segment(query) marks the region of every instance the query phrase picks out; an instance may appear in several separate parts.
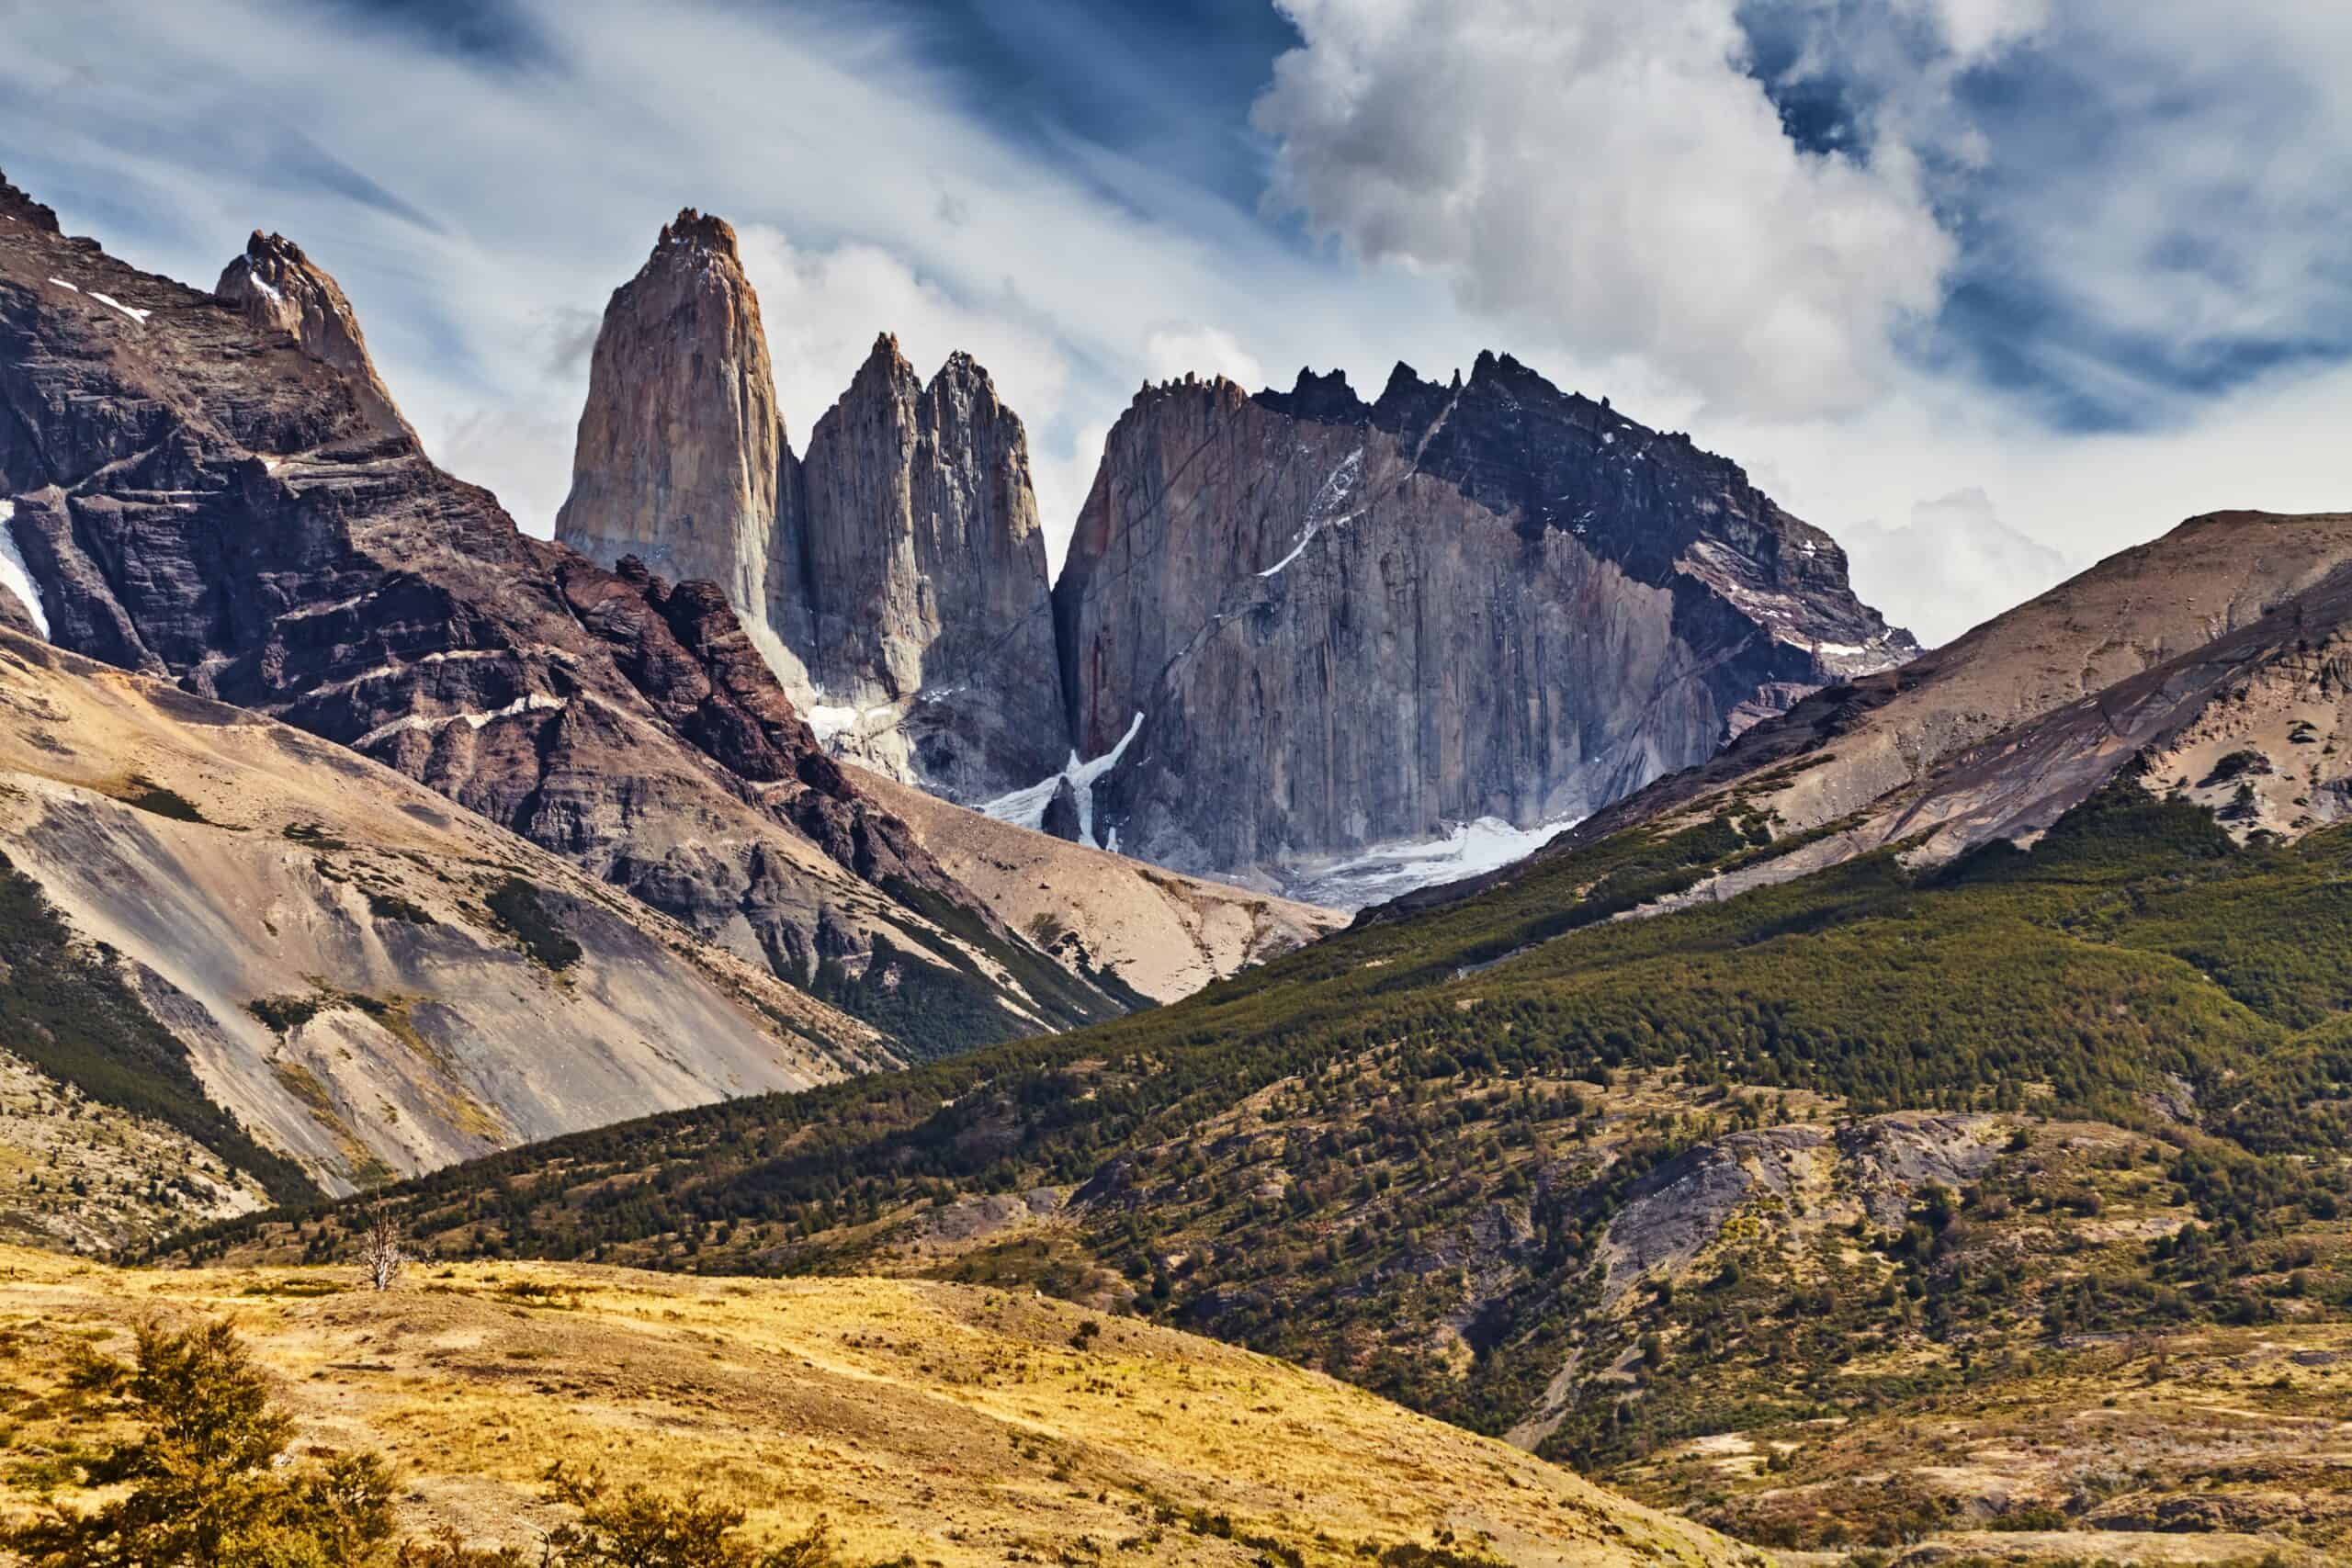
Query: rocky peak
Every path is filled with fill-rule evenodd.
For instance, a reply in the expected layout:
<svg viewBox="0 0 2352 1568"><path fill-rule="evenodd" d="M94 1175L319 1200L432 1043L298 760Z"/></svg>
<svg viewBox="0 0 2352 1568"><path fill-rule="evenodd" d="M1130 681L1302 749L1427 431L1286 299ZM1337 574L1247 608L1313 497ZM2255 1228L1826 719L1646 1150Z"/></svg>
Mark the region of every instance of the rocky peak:
<svg viewBox="0 0 2352 1568"><path fill-rule="evenodd" d="M1072 734L1080 757L1103 757L1146 716L1121 761L1092 783L1093 821L1129 852L1190 871L1255 874L1344 898L1331 873L1487 818L1488 835L1528 834L1591 811L1665 772L1703 760L1738 730L1826 682L1903 661L1917 647L1852 596L1835 545L1756 492L1736 467L1558 389L1510 355L1487 352L1443 385L1399 364L1368 408L1338 375L1302 374L1292 391L1245 398L1223 380L1148 386L1113 431L1054 596Z"/></svg>
<svg viewBox="0 0 2352 1568"><path fill-rule="evenodd" d="M707 215L691 207L683 208L674 220L663 226L649 266L669 254L683 249L712 253L740 266L740 254L736 232L729 222L715 215Z"/></svg>
<svg viewBox="0 0 2352 1568"><path fill-rule="evenodd" d="M776 400L768 348L755 292L741 269L734 230L722 220L687 208L663 229L644 266L612 296L592 356L589 396L579 424L572 489L557 518L557 537L605 566L636 555L662 577L710 581L757 626L763 652L789 684L797 670L763 629L769 543L791 485L791 457Z"/></svg>
<svg viewBox="0 0 2352 1568"><path fill-rule="evenodd" d="M1291 417L1329 423L1363 424L1371 421L1372 410L1352 389L1343 371L1336 369L1318 377L1308 367L1301 367L1292 391L1286 394L1268 390L1258 394L1258 402Z"/></svg>
<svg viewBox="0 0 2352 1568"><path fill-rule="evenodd" d="M878 333L866 358L854 377L848 396L870 395L876 387L922 389L922 379L903 355L895 333L886 331Z"/></svg>
<svg viewBox="0 0 2352 1568"><path fill-rule="evenodd" d="M971 355L954 354L925 384L889 333L883 333L844 394L813 429L788 526L777 529L770 558L770 618L782 638L807 661L817 710L843 753L961 801L980 802L1048 776L1066 760L1043 544L1023 428Z"/></svg>
<svg viewBox="0 0 2352 1568"><path fill-rule="evenodd" d="M373 364L354 310L334 277L311 261L298 244L282 235L254 231L243 252L225 267L214 290L216 298L239 310L255 327L288 333L312 357L341 372L349 381L362 415L377 432L414 439L414 432L399 412Z"/></svg>
<svg viewBox="0 0 2352 1568"><path fill-rule="evenodd" d="M4 172L0 174L0 216L5 216L9 221L27 224L51 234L59 233L59 224L53 209L37 201L8 181Z"/></svg>

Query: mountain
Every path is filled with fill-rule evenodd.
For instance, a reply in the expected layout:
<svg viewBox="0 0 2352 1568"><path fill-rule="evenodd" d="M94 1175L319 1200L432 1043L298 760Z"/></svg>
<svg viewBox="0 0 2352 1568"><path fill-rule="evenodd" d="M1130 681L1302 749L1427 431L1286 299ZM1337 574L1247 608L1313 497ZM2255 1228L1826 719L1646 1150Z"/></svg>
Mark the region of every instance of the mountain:
<svg viewBox="0 0 2352 1568"><path fill-rule="evenodd" d="M924 384L885 334L840 400L818 421L798 471L797 529L778 528L770 583L770 616L786 645L806 650L839 751L906 777L949 799L971 803L1055 770L1065 755L1045 548L1021 420L1002 404L986 370L956 353Z"/></svg>
<svg viewBox="0 0 2352 1568"><path fill-rule="evenodd" d="M797 458L784 439L752 290L727 226L687 211L607 308L560 537L610 567L628 557L719 582L830 751L1001 819L1064 834L1165 865L1350 906L1507 863L1629 791L1709 757L1725 739L1818 687L1904 663L1917 646L1852 596L1838 547L1758 492L1736 466L1555 388L1508 356L1480 355L1467 381L1429 384L1402 366L1369 405L1339 376L1302 375L1287 395L1192 379L1145 389L1112 434L1068 558L1050 592L1023 429L979 366L959 353L924 383L886 333ZM685 473L721 476L712 501L689 504Z"/></svg>
<svg viewBox="0 0 2352 1568"><path fill-rule="evenodd" d="M64 1382L91 1353L120 1354L138 1323L233 1309L239 1333L277 1382L298 1447L383 1452L401 1464L394 1503L403 1535L448 1527L475 1544L513 1544L537 1558L547 1467L558 1460L673 1497L695 1490L745 1506L748 1536L780 1542L824 1519L843 1562L919 1562L966 1568L1012 1562L1110 1559L1204 1565L1388 1563L1393 1568L1758 1567L1762 1559L1712 1532L1617 1497L1520 1451L1413 1415L1322 1377L1188 1335L999 1290L869 1280L713 1284L604 1268L448 1264L386 1293L356 1289L353 1269L128 1272L11 1248L0 1257L0 1309L26 1322L11 1376L26 1389ZM23 1400L17 1416L22 1450L45 1453L89 1438L89 1418L64 1400ZM17 1466L0 1481L11 1514L58 1483Z"/></svg>
<svg viewBox="0 0 2352 1568"><path fill-rule="evenodd" d="M108 1129L86 1152L76 1137L45 1158L0 1165L0 1213L12 1234L90 1246L141 1241L158 1227L252 1208L260 1192L282 1200L350 1191L483 1153L658 1109L822 1082L899 1062L887 1038L400 774L288 727L0 631L0 1008L7 1077L37 1068L49 1082L11 1116L6 1144L18 1160L51 1144L61 1119ZM54 1197L68 1183L82 1188L65 1213Z"/></svg>
<svg viewBox="0 0 2352 1568"><path fill-rule="evenodd" d="M570 496L558 518L558 538L609 567L633 555L658 571L719 583L794 700L834 750L957 800L978 800L1058 767L1065 750L1043 547L1023 427L978 364L957 354L925 385L886 334L797 457L782 425L758 304L729 225L688 209L664 229L647 264L611 298L597 341Z"/></svg>
<svg viewBox="0 0 2352 1568"><path fill-rule="evenodd" d="M299 246L280 234L254 231L243 254L228 264L215 288L216 297L240 310L255 328L293 337L309 355L340 371L355 395L362 420L378 434L415 436L373 366L357 318L335 280L309 261Z"/></svg>
<svg viewBox="0 0 2352 1568"><path fill-rule="evenodd" d="M861 774L859 786L910 824L919 840L957 881L984 898L1001 920L1082 973L1163 1005L1345 926L1347 918L1334 910L1169 872L1055 836L1015 827L875 774Z"/></svg>
<svg viewBox="0 0 2352 1568"><path fill-rule="evenodd" d="M2303 654L2280 665L2285 648L2340 617L2338 570L2352 560L2352 515L2233 513L2190 519L2159 539L2127 550L1902 668L1832 687L1749 731L1704 764L1667 778L1598 814L1544 852L1568 853L1644 822L1699 820L1730 807L1764 813L1780 837L1804 836L1796 850L1701 889L1701 897L1814 870L1899 840L1931 833L1924 852L1943 859L1978 843L2041 828L2139 751L2178 731L2182 748L2228 738L2208 762L2246 740L2265 741L2284 759L2297 720L2332 724L2333 675L2303 669ZM2278 776L2256 811L2233 818L2241 833L2264 826L2295 831L2339 815L2342 797L2317 768ZM2293 691L2310 680L2318 708L2268 724L2266 707L2233 680ZM1481 881L1406 897L1398 909L1443 901L1515 874L1507 869ZM2203 766L2177 781L2184 790L2210 789Z"/></svg>
<svg viewBox="0 0 2352 1568"><path fill-rule="evenodd" d="M0 183L0 491L11 512L5 528L53 643L288 723L379 761L626 890L742 957L879 1023L919 1054L1114 1015L1120 1004L1011 932L841 772L788 699L717 586L600 569L569 548L523 536L489 494L435 468L411 434L371 412L374 381L334 362L358 348L356 332L312 339L255 321L251 306L130 270L91 242L62 236L51 211Z"/></svg>
<svg viewBox="0 0 2352 1568"><path fill-rule="evenodd" d="M2352 564L2331 566L2343 519L2204 518L1987 627L1942 667L1951 694L1835 688L1743 736L1746 771L1597 836L1577 835L1465 897L1402 908L1148 1014L866 1080L612 1127L423 1178L397 1200L416 1229L455 1250L761 1274L858 1272L1024 1284L1297 1359L1776 1548L1917 1552L1917 1561L2326 1562L2352 1541L2352 1497L2328 1447L2352 1365L2352 835L2335 781L2351 735ZM1885 802L1956 838L1872 829L1825 864L1806 857L1851 825L1781 820L1771 803L1883 755L1869 716L1948 701L1964 739ZM227 1224L183 1241L175 1256L293 1257L342 1222L312 1213ZM491 1224L480 1216L526 1169L562 1171ZM2018 716L1971 717L1996 696Z"/></svg>
<svg viewBox="0 0 2352 1568"><path fill-rule="evenodd" d="M1434 385L1400 365L1376 402L1365 404L1340 377L1302 374L1293 393L1251 395L1224 379L1147 387L1113 432L1054 596L1077 752L1097 758L1135 737L1093 789L1095 818L1129 853L1193 870L1258 870L1287 884L1470 820L1554 831L1664 774L1706 759L1730 736L1815 687L1905 662L1917 647L1854 598L1835 542L1779 509L1732 464L1558 389L1508 356L1480 355L1467 379Z"/></svg>
<svg viewBox="0 0 2352 1568"><path fill-rule="evenodd" d="M716 582L732 605L757 605L765 594L768 542L788 453L757 299L741 273L734 231L723 220L687 209L663 229L649 260L634 278L614 292L593 352L589 395L580 422L572 488L557 519L557 538L607 567L634 555L653 572L675 581Z"/></svg>

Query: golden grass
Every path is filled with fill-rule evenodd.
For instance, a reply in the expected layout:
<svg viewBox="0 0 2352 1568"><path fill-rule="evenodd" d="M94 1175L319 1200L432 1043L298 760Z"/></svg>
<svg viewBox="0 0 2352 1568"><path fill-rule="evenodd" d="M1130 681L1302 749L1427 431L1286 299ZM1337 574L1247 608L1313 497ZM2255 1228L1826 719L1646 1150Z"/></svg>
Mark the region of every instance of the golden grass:
<svg viewBox="0 0 2352 1568"><path fill-rule="evenodd" d="M675 1492L699 1487L745 1506L755 1534L785 1534L826 1516L854 1561L1250 1563L1273 1541L1317 1563L1362 1562L1362 1546L1441 1541L1523 1564L1763 1564L1766 1559L1684 1521L1623 1501L1516 1450L1424 1418L1322 1376L1197 1337L1022 1294L909 1280L706 1280L603 1268L499 1264L416 1267L388 1294L361 1290L356 1269L122 1271L40 1252L0 1247L0 1358L14 1391L0 1497L22 1503L53 1464L43 1453L97 1439L50 1399L70 1340L122 1348L129 1325L150 1314L228 1315L281 1379L305 1447L379 1450L398 1466L407 1526L452 1525L476 1540L528 1541L553 1516L539 1497L539 1476L557 1459Z"/></svg>

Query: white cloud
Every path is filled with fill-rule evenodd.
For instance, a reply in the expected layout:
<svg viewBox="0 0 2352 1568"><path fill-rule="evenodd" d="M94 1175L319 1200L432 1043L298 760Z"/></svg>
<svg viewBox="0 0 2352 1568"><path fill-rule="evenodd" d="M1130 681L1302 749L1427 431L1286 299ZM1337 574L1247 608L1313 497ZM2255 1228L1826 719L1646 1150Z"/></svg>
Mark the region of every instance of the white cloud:
<svg viewBox="0 0 2352 1568"><path fill-rule="evenodd" d="M2342 194L2352 177L2352 10L2274 0L1898 0L1942 41L1935 69L1892 94L1866 163L1799 153L1739 63L1729 0L1298 0L1307 42L1266 101L1284 194L1344 244L1305 254L1281 226L1099 145L1010 138L868 9L808 3L778 16L723 1L514 0L548 48L526 69L492 69L293 0L107 0L12 7L1 0L0 144L10 176L134 263L205 285L256 225L290 233L344 281L390 385L438 457L544 533L565 490L595 320L681 204L721 212L745 235L797 443L886 328L926 375L956 346L976 353L1028 425L1048 537L1058 558L1109 426L1147 376L1341 367L1369 396L1398 357L1442 379L1488 346L1741 460L1790 508L1842 537L1889 541L1856 552L1863 590L1933 636L1938 613L1894 570L1925 520L1953 531L1957 558L1934 569L1990 606L2007 560L2022 592L2048 565L2010 534L2079 564L2222 505L2313 510L2352 502L2352 373L2285 368L2224 394L2181 388L2053 331L2030 338L2040 361L2151 415L2147 434L2080 438L1963 379L1903 364L1895 344L1950 275L1951 242L1928 211L1906 147L1981 170L2001 231L2071 316L2161 341L2307 330L2344 291ZM2045 50L2120 134L2096 158L2022 118L1970 127L1951 99L1960 63ZM1999 517L1932 506L1973 487L1999 499ZM1883 0L1779 0L1836 20Z"/></svg>
<svg viewBox="0 0 2352 1568"><path fill-rule="evenodd" d="M1887 378L1895 333L1937 307L1955 247L1928 208L1908 150L1888 143L1861 157L1803 152L1786 135L1762 85L1747 73L1734 0L1282 0L1306 41L1280 60L1255 121L1276 142L1275 195L1363 258L1430 271L1452 283L1469 308L1531 326L1589 356L1641 355L1711 399L1793 412L1843 412L1863 403Z"/></svg>
<svg viewBox="0 0 2352 1568"><path fill-rule="evenodd" d="M2075 566L2064 554L2005 525L1984 490L1973 488L1913 506L1909 524L1892 528L1866 523L1843 528L1838 536L1848 549L1856 591L1929 646L1939 645L2069 576Z"/></svg>
<svg viewBox="0 0 2352 1568"><path fill-rule="evenodd" d="M2040 32L2050 19L2050 0L1899 0L1903 9L1929 16L1936 23L1948 49L1963 62L1976 62Z"/></svg>
<svg viewBox="0 0 2352 1568"><path fill-rule="evenodd" d="M1222 376L1254 392L1268 385L1264 366L1240 344L1231 333L1220 327L1193 325L1164 328L1151 332L1145 343L1145 356L1148 376L1155 380L1179 378L1190 372L1205 377Z"/></svg>

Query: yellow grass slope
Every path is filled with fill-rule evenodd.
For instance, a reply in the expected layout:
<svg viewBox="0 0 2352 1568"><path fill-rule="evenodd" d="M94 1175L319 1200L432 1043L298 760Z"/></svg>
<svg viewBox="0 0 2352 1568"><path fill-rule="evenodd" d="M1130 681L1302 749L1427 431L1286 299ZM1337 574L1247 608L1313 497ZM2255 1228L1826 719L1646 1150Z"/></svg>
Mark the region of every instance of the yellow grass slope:
<svg viewBox="0 0 2352 1568"><path fill-rule="evenodd" d="M828 1517L850 1562L1252 1564L1272 1547L1309 1563L1363 1563L1372 1549L1411 1543L1519 1564L1764 1568L1768 1559L1682 1520L1623 1501L1518 1450L1429 1420L1321 1376L1209 1341L1022 1294L899 1280L702 1280L600 1268L509 1264L414 1267L392 1292L360 1290L356 1269L125 1271L34 1251L0 1247L0 1347L14 1434L0 1496L22 1504L70 1453L107 1439L52 1404L72 1343L123 1351L130 1325L150 1314L229 1316L279 1379L304 1449L375 1449L396 1463L407 1529L451 1525L475 1540L527 1542L552 1518L537 1480L555 1459L678 1493L698 1485L746 1506L752 1533L782 1535Z"/></svg>

